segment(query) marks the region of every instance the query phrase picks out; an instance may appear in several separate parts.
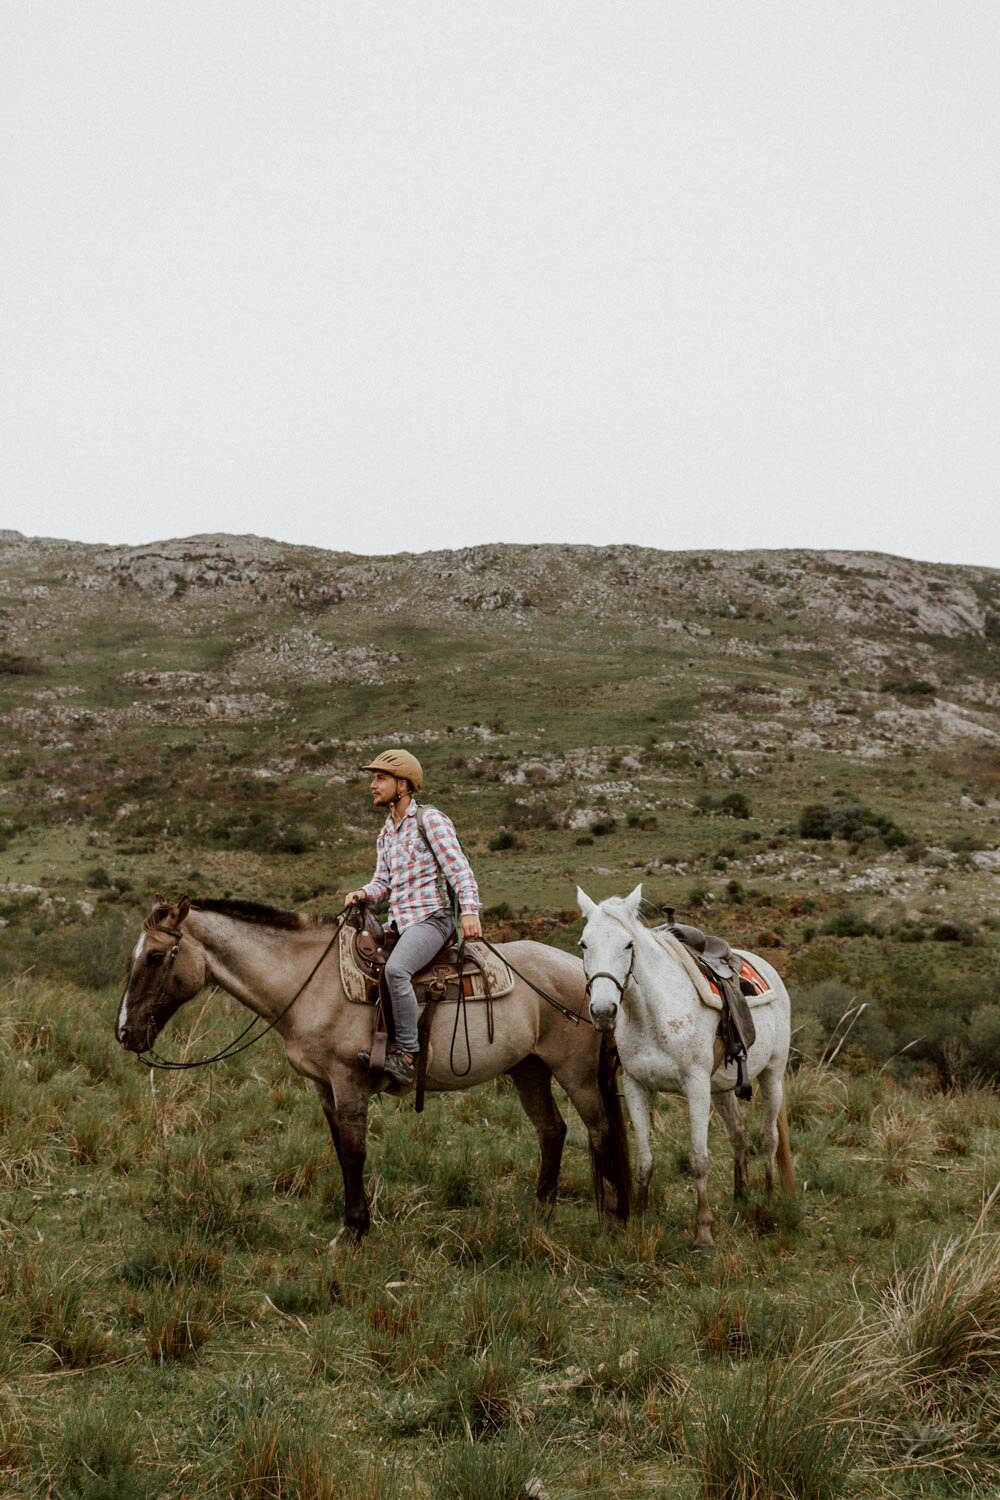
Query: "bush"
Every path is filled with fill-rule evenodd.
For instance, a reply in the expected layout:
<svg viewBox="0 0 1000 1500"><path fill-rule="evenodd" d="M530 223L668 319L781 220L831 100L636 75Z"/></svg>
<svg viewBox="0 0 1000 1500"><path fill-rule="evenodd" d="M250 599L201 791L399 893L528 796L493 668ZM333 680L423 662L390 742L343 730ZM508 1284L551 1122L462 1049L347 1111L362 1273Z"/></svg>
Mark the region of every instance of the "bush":
<svg viewBox="0 0 1000 1500"><path fill-rule="evenodd" d="M876 934L878 929L851 909L847 909L831 916L823 925L822 931L827 934L839 937L854 938Z"/></svg>
<svg viewBox="0 0 1000 1500"><path fill-rule="evenodd" d="M519 848L520 842L512 830L503 828L489 842L488 847L491 852L499 852Z"/></svg>
<svg viewBox="0 0 1000 1500"><path fill-rule="evenodd" d="M743 792L733 792L720 797L707 793L700 793L694 800L694 806L703 812L716 812L739 819L748 819L751 814L750 804Z"/></svg>
<svg viewBox="0 0 1000 1500"><path fill-rule="evenodd" d="M800 813L798 831L801 838L827 841L833 839L855 842L879 836L889 848L901 847L912 842L911 838L888 817L871 810L859 803L845 799L837 802L807 805Z"/></svg>
<svg viewBox="0 0 1000 1500"><path fill-rule="evenodd" d="M930 935L934 941L943 942L958 942L970 946L975 942L975 930L966 924L961 923L943 922L933 928Z"/></svg>
<svg viewBox="0 0 1000 1500"><path fill-rule="evenodd" d="M995 1076L1000 1076L1000 1003L979 1005L972 1013L969 1020L968 1040L974 1067Z"/></svg>

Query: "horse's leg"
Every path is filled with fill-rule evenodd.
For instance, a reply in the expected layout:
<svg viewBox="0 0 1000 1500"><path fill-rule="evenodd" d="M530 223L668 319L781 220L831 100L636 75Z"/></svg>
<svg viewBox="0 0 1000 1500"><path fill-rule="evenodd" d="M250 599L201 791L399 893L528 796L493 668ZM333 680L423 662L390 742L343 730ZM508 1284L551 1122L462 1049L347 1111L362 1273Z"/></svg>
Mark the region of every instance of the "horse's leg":
<svg viewBox="0 0 1000 1500"><path fill-rule="evenodd" d="M344 1231L348 1238L360 1241L370 1228L369 1206L364 1186L364 1169L366 1153L368 1090L358 1084L345 1069L335 1077L336 1090L328 1083L315 1080L315 1086L321 1101L341 1169L344 1189Z"/></svg>
<svg viewBox="0 0 1000 1500"><path fill-rule="evenodd" d="M791 1193L795 1191L795 1180L784 1111L783 1067L768 1065L758 1076L761 1100L761 1135L765 1158L765 1194L768 1199L773 1194L775 1165L777 1161L785 1190Z"/></svg>
<svg viewBox="0 0 1000 1500"><path fill-rule="evenodd" d="M531 1054L508 1071L525 1112L535 1128L540 1150L540 1162L535 1201L536 1212L543 1216L550 1213L556 1200L561 1160L567 1128L552 1095L552 1075L546 1064L538 1057Z"/></svg>
<svg viewBox="0 0 1000 1500"><path fill-rule="evenodd" d="M651 1143L651 1112L652 1094L632 1076L623 1071L624 1093L632 1124L637 1153L636 1173L638 1193L638 1210L644 1213L648 1207L650 1182L653 1166Z"/></svg>
<svg viewBox="0 0 1000 1500"><path fill-rule="evenodd" d="M553 1060L552 1072L565 1090L588 1132L594 1173L595 1191L599 1212L627 1223L631 1205L631 1171L628 1153L628 1142L614 1075L613 1051L603 1038L595 1078L592 1060L564 1055Z"/></svg>
<svg viewBox="0 0 1000 1500"><path fill-rule="evenodd" d="M739 1202L747 1197L747 1134L744 1116L733 1090L726 1091L713 1095L713 1103L727 1130L733 1154L734 1166L734 1198Z"/></svg>
<svg viewBox="0 0 1000 1500"><path fill-rule="evenodd" d="M713 1244L711 1229L713 1218L708 1202L707 1183L709 1168L708 1129L711 1106L710 1080L707 1074L691 1072L685 1090L688 1102L690 1126L690 1165L697 1191L697 1209L695 1250L709 1250Z"/></svg>

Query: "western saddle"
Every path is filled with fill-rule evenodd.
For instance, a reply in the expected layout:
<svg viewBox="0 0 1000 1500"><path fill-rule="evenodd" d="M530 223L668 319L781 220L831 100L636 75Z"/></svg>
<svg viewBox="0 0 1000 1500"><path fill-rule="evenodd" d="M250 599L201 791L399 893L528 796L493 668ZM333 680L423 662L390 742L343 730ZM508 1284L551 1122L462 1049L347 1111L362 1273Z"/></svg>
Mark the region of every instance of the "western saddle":
<svg viewBox="0 0 1000 1500"><path fill-rule="evenodd" d="M663 927L688 948L702 972L715 983L722 998L723 1008L717 1035L722 1044L722 1059L727 1066L735 1062L737 1067L736 1096L747 1101L751 1096L751 1087L745 1076L745 1063L748 1052L756 1038L756 1029L745 993L753 993L753 985L745 992L739 975L740 963L728 942L722 937L705 934L700 928L675 922L675 908L667 906L663 908L667 920Z"/></svg>
<svg viewBox="0 0 1000 1500"><path fill-rule="evenodd" d="M416 1072L415 1111L423 1112L429 1035L435 1009L443 1001L456 1001L455 1035L467 999L485 1000L489 1043L494 1039L493 1001L495 992L491 978L474 947L452 941L446 943L426 967L413 977L414 989L422 1009L418 1029L420 1046ZM365 977L370 1002L374 1007L374 1036L370 1053L369 1074L373 1090L381 1083L388 1044L395 1040L394 1020L385 979L385 965L399 936L392 928L386 928L364 904L358 904L350 920L354 929L352 955L358 968Z"/></svg>

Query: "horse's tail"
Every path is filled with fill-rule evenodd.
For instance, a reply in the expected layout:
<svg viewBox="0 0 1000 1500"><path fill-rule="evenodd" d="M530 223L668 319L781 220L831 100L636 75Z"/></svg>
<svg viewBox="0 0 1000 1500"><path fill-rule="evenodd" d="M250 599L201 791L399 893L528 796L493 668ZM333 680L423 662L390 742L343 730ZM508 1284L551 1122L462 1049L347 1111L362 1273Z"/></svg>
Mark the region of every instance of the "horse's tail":
<svg viewBox="0 0 1000 1500"><path fill-rule="evenodd" d="M607 1122L607 1137L600 1156L591 1142L590 1154L596 1202L600 1214L610 1212L624 1224L628 1221L632 1203L632 1175L627 1132L616 1080L619 1060L610 1032L601 1035L598 1065L598 1087ZM608 1204L608 1186L613 1190L614 1208Z"/></svg>
<svg viewBox="0 0 1000 1500"><path fill-rule="evenodd" d="M777 1149L777 1162L784 1188L789 1195L794 1195L797 1189L785 1104L783 1102L776 1120L778 1138Z"/></svg>

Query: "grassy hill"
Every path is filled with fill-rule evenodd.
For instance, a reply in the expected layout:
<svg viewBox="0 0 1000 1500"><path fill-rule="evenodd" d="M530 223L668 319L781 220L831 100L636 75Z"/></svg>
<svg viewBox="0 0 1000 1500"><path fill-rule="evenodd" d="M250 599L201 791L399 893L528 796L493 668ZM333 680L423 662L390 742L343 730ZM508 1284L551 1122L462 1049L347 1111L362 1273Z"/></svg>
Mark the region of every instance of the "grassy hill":
<svg viewBox="0 0 1000 1500"><path fill-rule="evenodd" d="M382 560L212 535L137 548L90 547L2 532L0 549L0 1494L79 1500L229 1496L249 1500L635 1500L654 1493L704 1500L992 1495L1000 1461L1000 1259L993 1188L1000 1174L1000 1008L996 887L1000 858L1000 573L849 553L662 553L632 548L494 547ZM291 1073L273 1036L220 1069L150 1078L111 1035L124 961L153 892L254 896L317 911L369 873L376 825L358 768L377 746L410 744L426 764L429 798L453 812L478 867L490 931L576 943L575 883L597 897L634 887L769 957L790 981L798 1030L788 1104L801 1196L769 1207L757 1196L735 1213L723 1133L713 1130L711 1196L719 1215L713 1258L692 1258L684 1111L661 1101L652 1212L615 1235L596 1224L581 1125L571 1117L559 1205L547 1225L530 1218L535 1149L508 1082L430 1102L425 1115L383 1098L371 1107L369 1175L375 1229L365 1247L327 1250L340 1216L339 1178L313 1091ZM212 1051L235 1032L237 1006L218 998L170 1024L165 1050Z"/></svg>
<svg viewBox="0 0 1000 1500"><path fill-rule="evenodd" d="M634 548L487 546L446 553L365 558L243 537L203 536L133 548L88 546L0 533L0 703L5 733L0 769L0 902L7 973L26 966L97 983L121 962L133 924L154 891L250 895L317 910L369 874L375 826L357 768L378 746L401 741L425 762L429 797L452 812L474 857L494 931L527 930L539 916L556 941L575 941L570 908L578 879L596 898L644 882L648 894L751 946L763 946L801 993L828 986L806 1010L827 1027L841 985L868 998L868 1042L880 1060L904 1045L947 1077L956 1070L1000 1071L996 882L1000 861L1000 572L847 552L666 553Z"/></svg>

